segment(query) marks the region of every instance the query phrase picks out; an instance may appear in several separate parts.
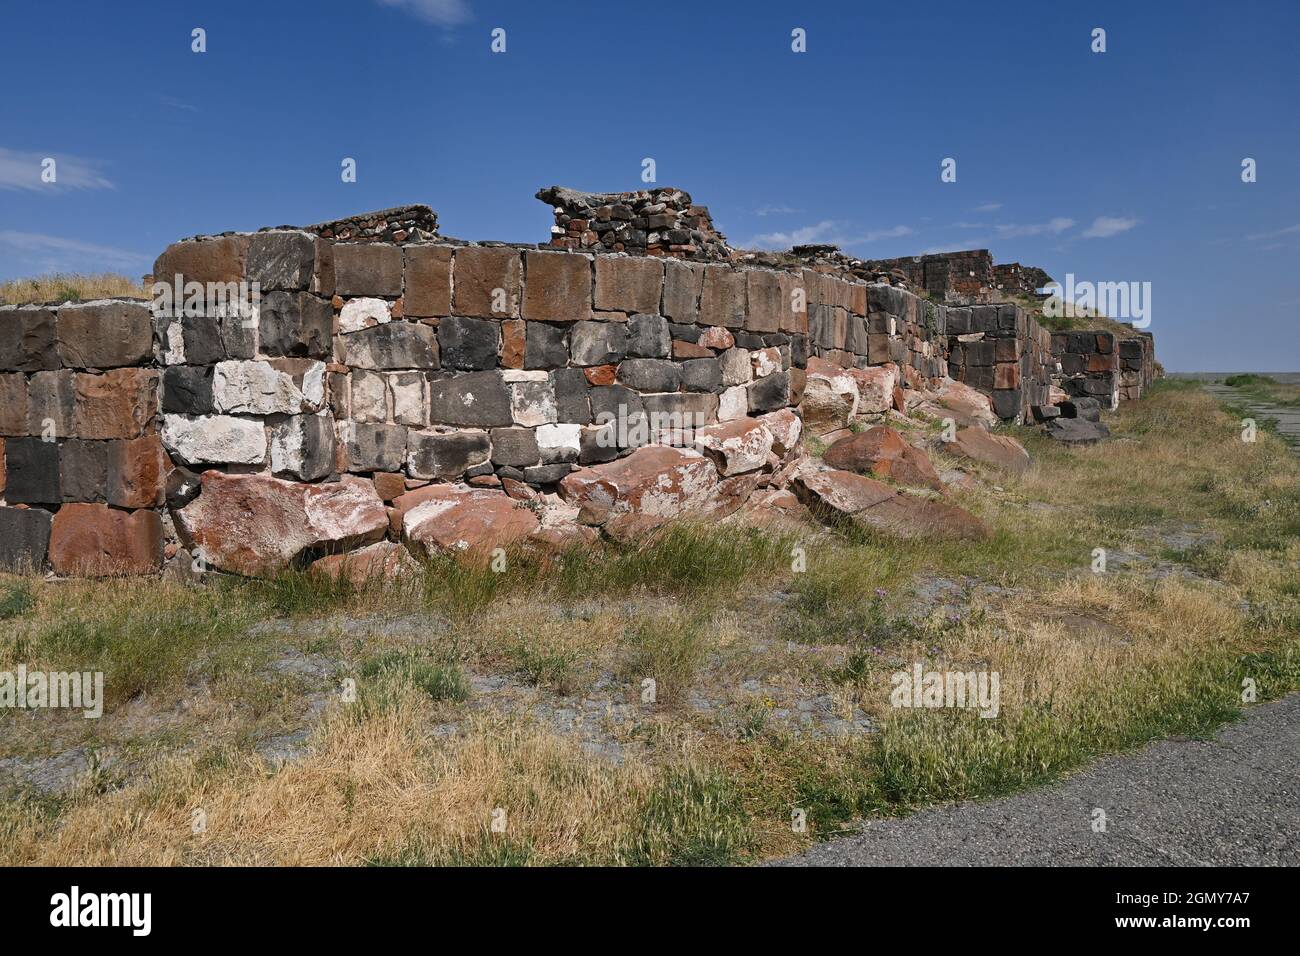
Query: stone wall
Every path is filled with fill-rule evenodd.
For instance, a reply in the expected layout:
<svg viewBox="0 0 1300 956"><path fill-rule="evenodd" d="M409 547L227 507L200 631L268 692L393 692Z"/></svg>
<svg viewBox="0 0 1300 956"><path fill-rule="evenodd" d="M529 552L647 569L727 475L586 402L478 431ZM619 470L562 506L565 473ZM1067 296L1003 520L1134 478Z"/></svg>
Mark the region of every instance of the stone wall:
<svg viewBox="0 0 1300 956"><path fill-rule="evenodd" d="M1002 421L1028 421L1033 407L1047 404L1054 376L1070 394L1131 398L1149 383L1154 351L1145 333L1117 344L1110 333L1047 333L1018 305L941 305L884 281L859 261L825 252L707 261L725 241L696 221L706 240L648 255L601 252L438 239L436 216L425 206L406 206L319 224L187 239L169 246L154 264L155 299L0 308L0 566L48 567L60 574L145 573L173 561L253 575L371 546L455 552L491 539L555 545L601 533L620 536L681 514L721 515L739 508L757 489L785 487L780 475L800 456L804 419L819 438L833 437L860 414L882 421L964 384L987 396ZM630 220L612 203L588 208L612 222L634 223L667 197L657 190L629 204ZM708 217L674 190L679 216ZM257 309L240 308L243 295L257 289Z"/></svg>
<svg viewBox="0 0 1300 956"><path fill-rule="evenodd" d="M948 375L953 379L960 381L990 397L996 414L1005 421L1029 422L1033 407L1047 404L1056 364L1051 348L1051 336L1021 306L1004 304L951 307L947 310L949 341Z"/></svg>
<svg viewBox="0 0 1300 956"><path fill-rule="evenodd" d="M1014 263L995 265L988 249L977 249L880 260L869 260L867 264L872 268L899 274L915 289L922 290L933 300L961 304L986 304L1015 295L1034 295L1052 279L1040 268Z"/></svg>

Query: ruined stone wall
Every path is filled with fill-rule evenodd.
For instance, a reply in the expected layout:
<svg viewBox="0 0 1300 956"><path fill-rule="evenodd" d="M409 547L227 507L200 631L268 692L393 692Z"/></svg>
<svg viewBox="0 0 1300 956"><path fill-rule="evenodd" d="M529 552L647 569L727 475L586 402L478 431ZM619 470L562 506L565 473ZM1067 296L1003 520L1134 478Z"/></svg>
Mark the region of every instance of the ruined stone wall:
<svg viewBox="0 0 1300 956"><path fill-rule="evenodd" d="M1140 399L1155 379L1156 363L1154 351L1154 341L1151 333L1140 331L1128 338L1121 338L1118 343L1119 363L1119 383L1118 396L1121 401Z"/></svg>
<svg viewBox="0 0 1300 956"><path fill-rule="evenodd" d="M1120 355L1114 333L1099 330L1057 332L1052 335L1052 349L1060 365L1058 384L1067 394L1077 397L1090 397L1098 399L1104 408L1116 409L1120 398Z"/></svg>
<svg viewBox="0 0 1300 956"><path fill-rule="evenodd" d="M1009 422L1028 422L1034 406L1047 404L1056 361L1051 349L1051 336L1020 306L1004 304L948 308L949 355L947 372L951 378L964 383L990 397L997 416Z"/></svg>

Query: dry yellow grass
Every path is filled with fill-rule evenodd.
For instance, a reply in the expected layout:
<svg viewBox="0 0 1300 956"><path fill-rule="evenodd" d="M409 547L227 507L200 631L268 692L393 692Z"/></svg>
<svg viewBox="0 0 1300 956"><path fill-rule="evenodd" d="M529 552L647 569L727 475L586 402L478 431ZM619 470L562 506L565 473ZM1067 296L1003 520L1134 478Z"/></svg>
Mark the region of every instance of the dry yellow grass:
<svg viewBox="0 0 1300 956"><path fill-rule="evenodd" d="M85 301L102 298L121 297L148 298L148 291L140 281L115 273L80 274L76 273L55 273L37 277L18 279L0 282L0 304L47 303L60 303L68 301Z"/></svg>

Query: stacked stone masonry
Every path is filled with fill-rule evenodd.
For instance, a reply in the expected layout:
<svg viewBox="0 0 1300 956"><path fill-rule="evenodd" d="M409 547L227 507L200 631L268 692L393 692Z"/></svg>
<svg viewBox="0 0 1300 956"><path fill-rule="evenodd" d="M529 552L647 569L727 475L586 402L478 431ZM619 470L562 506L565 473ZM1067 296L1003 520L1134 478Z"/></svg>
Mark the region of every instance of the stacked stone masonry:
<svg viewBox="0 0 1300 956"><path fill-rule="evenodd" d="M254 574L393 539L426 551L463 549L474 534L457 509L470 499L498 533L554 542L558 532L527 507L538 494L556 492L579 511L581 524L612 535L693 510L732 511L800 454L801 404L812 366L861 371L862 405L875 414L906 405L895 389L933 389L955 378L990 396L1000 418L1021 422L1048 397L1058 343L1016 306L947 306L927 301L900 287L843 275L830 265L773 267L681 257L587 252L431 239L437 220L426 207L403 207L315 226L195 238L170 245L154 265L154 280L181 292L173 301L108 300L73 305L0 307L0 566L48 567L60 574L148 573L178 553L222 570ZM1101 351L1068 333L1057 349L1079 394L1145 386L1152 361L1149 335ZM255 283L261 298L255 313L231 308L223 296Z"/></svg>

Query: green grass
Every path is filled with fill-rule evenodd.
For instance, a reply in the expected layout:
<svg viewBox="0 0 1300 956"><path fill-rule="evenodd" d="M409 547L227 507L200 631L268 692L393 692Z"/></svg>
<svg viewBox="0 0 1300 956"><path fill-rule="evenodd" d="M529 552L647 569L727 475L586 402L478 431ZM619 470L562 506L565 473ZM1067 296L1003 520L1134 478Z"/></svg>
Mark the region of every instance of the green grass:
<svg viewBox="0 0 1300 956"><path fill-rule="evenodd" d="M381 710L394 699L403 687L414 687L435 701L465 701L469 696L469 686L463 671L457 662L424 649L388 651L366 660L359 670L363 698L370 694L372 703L378 704Z"/></svg>
<svg viewBox="0 0 1300 956"><path fill-rule="evenodd" d="M35 604L35 599L30 585L26 582L21 582L5 586L0 601L0 620L21 616L30 610Z"/></svg>

